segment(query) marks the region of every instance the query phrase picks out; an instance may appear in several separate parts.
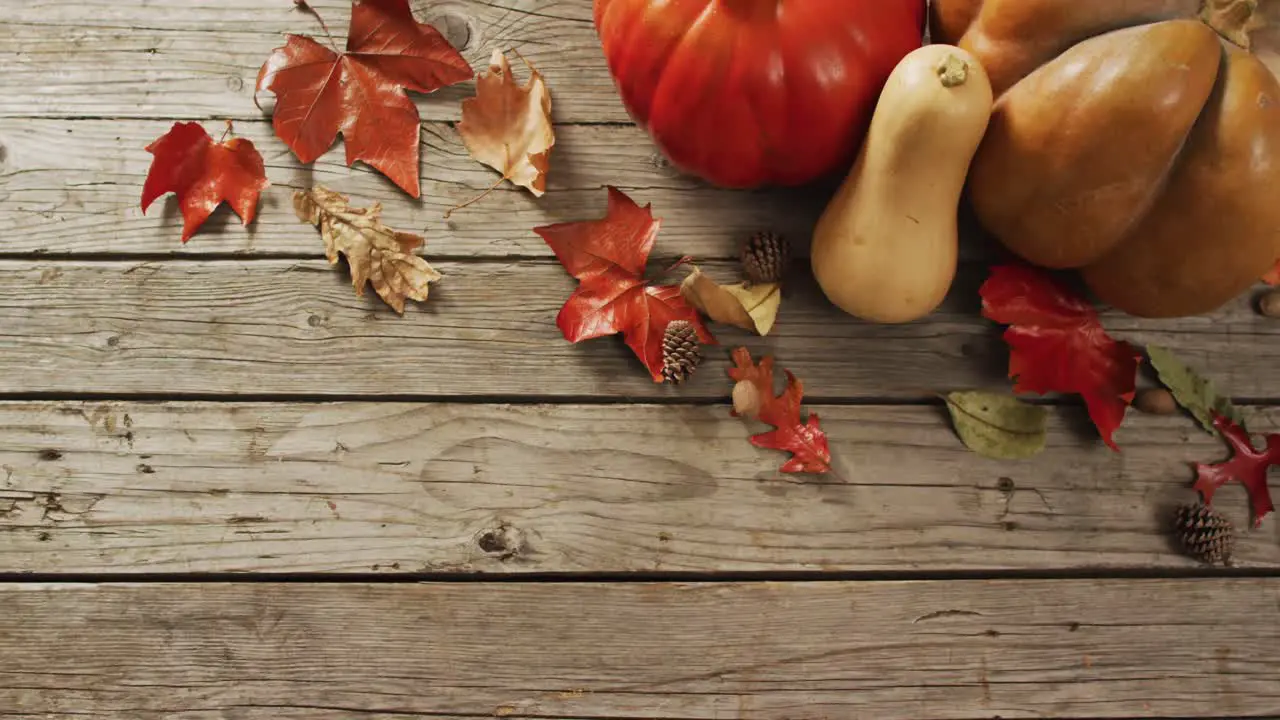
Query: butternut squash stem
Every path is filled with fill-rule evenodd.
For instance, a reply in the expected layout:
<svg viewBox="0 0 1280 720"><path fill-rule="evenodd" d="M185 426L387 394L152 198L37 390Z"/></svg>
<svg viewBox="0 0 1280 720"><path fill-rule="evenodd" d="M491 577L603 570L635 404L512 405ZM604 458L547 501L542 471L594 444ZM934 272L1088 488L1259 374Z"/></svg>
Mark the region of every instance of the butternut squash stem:
<svg viewBox="0 0 1280 720"><path fill-rule="evenodd" d="M938 64L936 71L941 83L944 87L951 88L964 84L967 80L969 71L968 64L962 59L953 54L949 54Z"/></svg>
<svg viewBox="0 0 1280 720"><path fill-rule="evenodd" d="M1203 22L1217 32L1220 36L1246 50L1250 49L1251 43L1250 33L1265 25L1258 10L1259 0L1204 0L1199 15Z"/></svg>

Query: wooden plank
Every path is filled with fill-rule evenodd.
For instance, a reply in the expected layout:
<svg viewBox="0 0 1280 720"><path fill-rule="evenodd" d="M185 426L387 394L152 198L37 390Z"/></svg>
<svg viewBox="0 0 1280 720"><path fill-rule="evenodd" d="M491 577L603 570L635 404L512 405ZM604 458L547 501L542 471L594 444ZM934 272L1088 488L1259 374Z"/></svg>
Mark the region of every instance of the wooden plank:
<svg viewBox="0 0 1280 720"><path fill-rule="evenodd" d="M787 233L802 251L829 192L822 187L750 192L713 189L671 170L643 131L631 126L559 126L548 192L540 199L508 183L477 204L444 218L445 211L477 195L494 182L495 173L470 158L453 128L441 122L424 125L421 169L422 199L414 200L364 164L348 169L340 142L313 165L302 167L263 121L236 122L236 134L251 139L263 154L273 186L264 194L256 221L246 230L224 204L187 245L180 244L181 220L173 194L155 202L145 217L140 208L141 191L152 157L144 148L173 125L169 120L41 120L0 118L0 233L6 238L3 253L234 253L254 256L320 254L323 246L313 228L298 222L291 208L291 192L320 183L349 194L358 205L381 201L388 224L426 234L429 252L457 257L552 256L542 239L531 229L554 222L593 219L605 214L607 184L616 184L641 204L651 204L663 223L656 252L673 257L735 258L742 239L759 230ZM220 123L205 123L210 133L221 133Z"/></svg>
<svg viewBox="0 0 1280 720"><path fill-rule="evenodd" d="M483 717L816 720L828 718L882 719L1239 717L1280 713L1280 635L1276 621L1280 579L1244 579L653 584L351 584L7 585L0 588L0 642L7 662L0 669L0 707L27 717L181 717L274 720L281 718Z"/></svg>
<svg viewBox="0 0 1280 720"><path fill-rule="evenodd" d="M1124 453L1110 452L1084 429L1083 410L1055 409L1048 448L1035 459L1008 463L984 459L963 449L938 407L815 407L830 437L838 477L784 476L776 471L783 455L750 447L746 436L757 428L730 417L725 406L526 406L377 403L0 403L0 572L68 573L301 572L443 573L1075 570L1197 567L1171 544L1166 525L1175 505L1192 499L1190 462L1225 459L1225 446L1184 419L1133 415L1117 436ZM1234 483L1220 491L1214 504L1240 528L1236 565L1255 568L1280 566L1280 527L1274 517L1250 531L1244 490ZM1260 431L1276 427L1280 409L1254 412L1250 423Z"/></svg>
<svg viewBox="0 0 1280 720"><path fill-rule="evenodd" d="M253 96L258 71L273 49L282 45L284 32L324 37L317 22L288 2L266 5L256 0L160 0L126 3L110 1L34 0L22 3L6 3L3 33L0 37L0 116L204 118L260 118ZM565 122L629 122L609 76L591 19L591 3L578 0L455 0L444 4L414 0L418 19L440 28L477 71L484 69L493 50L517 50L543 73L552 92L556 118ZM474 94L474 83L464 83L426 95L412 94L425 120L457 120L461 99ZM316 0L309 3L322 13L340 45L345 42L350 0ZM272 97L267 92L260 99L266 108Z"/></svg>
<svg viewBox="0 0 1280 720"><path fill-rule="evenodd" d="M775 330L765 339L716 326L723 347L711 348L695 380L681 387L654 384L618 335L569 345L555 326L555 317L576 284L555 261L438 264L445 279L433 287L431 300L397 316L370 291L356 298L342 265L332 268L323 261L52 262L0 260L0 393L147 393L462 396L564 398L726 398L727 348L745 342L757 353L771 352L803 379L811 399L933 398L936 391L968 387L1006 388L1007 355L997 326L979 317L977 288L986 270L969 267L941 309L926 321L894 327L860 322L835 310L797 268ZM1243 297L1219 313L1173 321L1141 321L1114 313L1104 321L1117 335L1138 342L1160 342L1239 397L1280 398L1280 378L1264 370L1280 352L1275 321L1259 316ZM725 280L736 269L712 263L707 272Z"/></svg>

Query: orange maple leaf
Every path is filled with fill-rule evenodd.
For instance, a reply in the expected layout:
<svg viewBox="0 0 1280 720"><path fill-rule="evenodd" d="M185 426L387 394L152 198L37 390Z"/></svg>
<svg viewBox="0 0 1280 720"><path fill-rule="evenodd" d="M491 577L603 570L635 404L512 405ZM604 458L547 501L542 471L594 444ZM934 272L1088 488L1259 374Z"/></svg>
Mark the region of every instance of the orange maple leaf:
<svg viewBox="0 0 1280 720"><path fill-rule="evenodd" d="M272 123L276 133L304 165L314 162L334 143L340 131L344 137L348 167L360 159L379 171L412 197L420 197L419 160L420 115L406 91L426 93L471 79L471 66L436 28L414 18L408 0L354 0L345 52L337 53L306 36L287 34L287 44L274 50L260 69L255 92L267 89L277 97ZM314 12L309 5L299 2L298 7Z"/></svg>
<svg viewBox="0 0 1280 720"><path fill-rule="evenodd" d="M551 100L548 88L541 74L526 60L530 73L527 83L522 86L517 83L505 56L500 50L494 50L487 73L477 75L477 96L462 101L462 118L457 129L472 158L498 171L502 175L485 193L459 207L475 202L506 180L527 189L537 197L545 193L550 152L555 143L555 134L551 119Z"/></svg>

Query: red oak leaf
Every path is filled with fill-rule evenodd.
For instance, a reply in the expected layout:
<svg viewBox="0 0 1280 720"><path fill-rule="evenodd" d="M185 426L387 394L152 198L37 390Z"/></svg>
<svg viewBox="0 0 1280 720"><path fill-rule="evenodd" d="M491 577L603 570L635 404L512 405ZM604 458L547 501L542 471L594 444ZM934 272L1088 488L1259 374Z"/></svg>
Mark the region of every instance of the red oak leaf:
<svg viewBox="0 0 1280 720"><path fill-rule="evenodd" d="M1045 272L1022 265L996 266L980 289L984 317L1009 326L1003 336L1010 349L1009 377L1015 378L1015 392L1080 394L1084 400L1091 418L1107 445L1118 451L1112 436L1123 420L1127 407L1133 401L1140 353L1128 343L1115 341L1105 332L1092 305L1073 294Z"/></svg>
<svg viewBox="0 0 1280 720"><path fill-rule="evenodd" d="M831 456L826 435L820 427L818 414L810 413L806 422L799 420L804 385L789 371L785 371L788 384L781 395L774 396L773 358L767 355L758 364L754 364L749 351L742 346L731 352L735 367L728 369L729 377L739 383L748 383L755 388L749 407L744 413L771 425L775 426L776 430L751 436L753 446L787 452L793 454L779 469L785 473L825 473L831 471ZM738 415L736 410L730 414Z"/></svg>
<svg viewBox="0 0 1280 720"><path fill-rule="evenodd" d="M1215 490L1233 479L1245 486L1250 500L1255 526L1259 525L1263 517L1274 510L1267 484L1267 470L1272 465L1280 464L1280 434L1265 435L1266 449L1260 453L1254 448L1247 432L1229 418L1215 413L1214 424L1233 451L1233 457L1228 461L1214 465L1196 464L1197 477L1194 487L1201 495L1206 504L1210 503Z"/></svg>
<svg viewBox="0 0 1280 720"><path fill-rule="evenodd" d="M185 244L224 199L246 226L253 221L261 192L270 185L265 175L263 159L250 140L237 137L224 143L216 143L200 124L193 122L176 122L170 130L145 148L154 156L143 187L141 207L144 214L155 199L169 192L176 193L184 220L181 241Z"/></svg>
<svg viewBox="0 0 1280 720"><path fill-rule="evenodd" d="M347 166L360 159L375 168L412 196L419 197L419 112L404 90L426 93L472 78L469 64L434 27L415 21L407 0L354 0L345 54L338 54L309 37L289 34L286 45L275 49L260 70L256 89L273 91L277 98L273 118L274 130L304 164L313 162L333 144L339 131L345 136Z"/></svg>
<svg viewBox="0 0 1280 720"><path fill-rule="evenodd" d="M581 282L557 315L557 325L568 342L574 343L598 337L622 333L627 344L650 372L654 382L662 382L662 341L667 324L677 319L692 322L702 343L715 343L695 310L685 303L678 285L656 286L645 283L643 272L658 232L660 220L654 218L649 205L640 207L619 189L609 186L607 216L599 220L563 223L537 227L533 230L546 241L568 273Z"/></svg>

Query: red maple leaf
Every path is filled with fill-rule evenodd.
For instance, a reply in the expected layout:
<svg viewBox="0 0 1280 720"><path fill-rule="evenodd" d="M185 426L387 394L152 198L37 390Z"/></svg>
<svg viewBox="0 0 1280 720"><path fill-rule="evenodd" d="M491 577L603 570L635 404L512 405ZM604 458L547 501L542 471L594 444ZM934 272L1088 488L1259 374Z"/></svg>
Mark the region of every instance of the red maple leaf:
<svg viewBox="0 0 1280 720"><path fill-rule="evenodd" d="M245 226L253 221L261 192L270 185L265 175L263 159L250 140L241 138L216 143L200 124L193 122L176 122L170 130L145 148L154 156L142 190L141 207L144 214L155 199L169 192L176 193L184 220L181 241L185 244L222 201L226 200Z"/></svg>
<svg viewBox="0 0 1280 720"><path fill-rule="evenodd" d="M765 356L758 365L754 363L747 348L739 347L731 352L735 367L728 369L729 377L737 382L748 382L756 387L755 397L759 397L759 411L753 415L765 423L775 426L775 430L754 435L750 439L753 446L787 452L793 454L779 469L785 473L825 473L831 471L831 456L826 435L821 429L818 414L810 412L806 423L799 419L804 386L789 370L785 370L787 385L781 395L774 396L773 357Z"/></svg>
<svg viewBox="0 0 1280 720"><path fill-rule="evenodd" d="M1215 413L1214 424L1233 451L1233 457L1225 462L1213 465L1196 463L1197 478L1193 488L1200 492L1205 504L1210 503L1215 490L1233 479L1245 486L1250 500L1255 526L1259 525L1263 517L1274 510L1267 484L1267 470L1271 465L1280 464L1280 434L1270 434L1266 436L1266 449L1260 453L1254 448L1247 432L1229 418Z"/></svg>
<svg viewBox="0 0 1280 720"><path fill-rule="evenodd" d="M354 0L345 53L338 54L309 37L289 34L286 45L275 49L259 71L257 90L270 89L277 97L273 118L274 130L304 164L313 162L333 144L339 131L344 135L347 166L363 159L416 199L419 195L419 112L404 90L426 93L472 78L472 70L466 61L433 26L415 21L407 0Z"/></svg>
<svg viewBox="0 0 1280 720"><path fill-rule="evenodd" d="M563 223L537 227L533 230L546 241L568 273L581 282L557 315L557 325L567 341L575 343L588 339L622 333L627 344L644 364L655 382L662 382L662 341L667 324L677 319L692 322L704 344L716 342L694 309L685 302L678 285L655 286L645 283L643 272L658 232L660 220L654 218L648 204L642 208L617 188L609 186L607 216L599 220Z"/></svg>
<svg viewBox="0 0 1280 720"><path fill-rule="evenodd" d="M1280 262L1278 262L1260 279L1267 284L1273 286L1280 285Z"/></svg>
<svg viewBox="0 0 1280 720"><path fill-rule="evenodd" d="M1090 417L1108 446L1118 451L1112 436L1123 420L1127 407L1133 401L1140 353L1128 343L1115 341L1105 332L1092 305L1073 294L1045 272L1022 265L995 266L980 290L984 317L1009 326L1002 336L1010 348L1009 377L1015 378L1015 392L1080 394L1085 402Z"/></svg>

